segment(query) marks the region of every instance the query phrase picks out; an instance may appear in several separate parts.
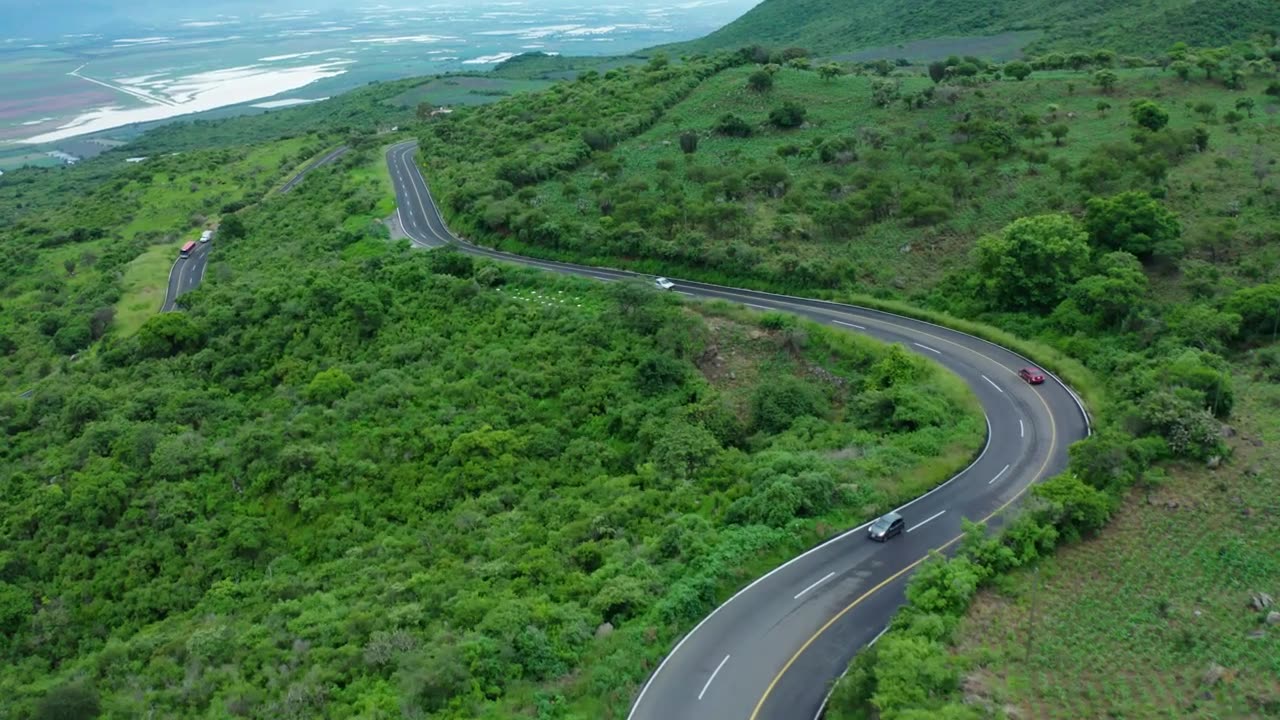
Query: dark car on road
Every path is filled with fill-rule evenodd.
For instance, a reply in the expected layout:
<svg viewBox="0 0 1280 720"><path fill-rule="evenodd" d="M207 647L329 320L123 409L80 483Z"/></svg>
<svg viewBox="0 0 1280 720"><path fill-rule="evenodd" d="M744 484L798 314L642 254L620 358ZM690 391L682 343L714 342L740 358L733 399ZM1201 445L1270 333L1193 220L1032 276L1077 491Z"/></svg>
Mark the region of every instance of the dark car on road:
<svg viewBox="0 0 1280 720"><path fill-rule="evenodd" d="M1031 385L1038 385L1043 383L1045 379L1044 374L1038 369L1031 367L1024 367L1018 371L1018 376Z"/></svg>
<svg viewBox="0 0 1280 720"><path fill-rule="evenodd" d="M891 512L874 521L868 528L868 536L873 540L883 542L894 536L902 533L905 529L905 519L896 512Z"/></svg>

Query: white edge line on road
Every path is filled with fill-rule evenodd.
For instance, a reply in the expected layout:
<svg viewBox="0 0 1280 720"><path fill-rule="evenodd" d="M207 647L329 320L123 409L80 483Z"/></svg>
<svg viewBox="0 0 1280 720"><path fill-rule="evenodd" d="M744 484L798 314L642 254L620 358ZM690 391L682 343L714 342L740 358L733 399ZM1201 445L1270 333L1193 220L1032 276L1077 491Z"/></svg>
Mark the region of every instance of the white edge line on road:
<svg viewBox="0 0 1280 720"><path fill-rule="evenodd" d="M696 295L695 294L684 291L675 291L677 292L682 295L683 295L691 297L696 297Z"/></svg>
<svg viewBox="0 0 1280 720"><path fill-rule="evenodd" d="M775 309L771 307L759 305L751 303L745 303L744 301L743 305L754 308L766 311L774 311Z"/></svg>
<svg viewBox="0 0 1280 720"><path fill-rule="evenodd" d="M712 673L698 695L698 700L702 699L705 693L721 669L729 659L731 655L726 655Z"/></svg>
<svg viewBox="0 0 1280 720"><path fill-rule="evenodd" d="M1025 427L1022 419L1019 419L1020 438L1025 438Z"/></svg>
<svg viewBox="0 0 1280 720"><path fill-rule="evenodd" d="M921 522L906 530L908 533L920 528L935 519L941 516L947 512L946 510L942 510L932 516Z"/></svg>
<svg viewBox="0 0 1280 720"><path fill-rule="evenodd" d="M1003 394L1004 390L987 376L984 373L981 377L993 387Z"/></svg>
<svg viewBox="0 0 1280 720"><path fill-rule="evenodd" d="M169 304L168 289L173 283L173 275L176 270L183 259L180 255L174 262L169 275L167 288L166 291L166 297L162 304L161 312L163 312L165 307ZM175 293L173 300L176 302L177 293Z"/></svg>
<svg viewBox="0 0 1280 720"><path fill-rule="evenodd" d="M814 553L860 532L870 525L873 519L832 538L821 544L814 547L778 566L741 589L703 618L691 631L681 638L650 676L637 696L626 719L632 720L649 688L665 666L678 652L681 647L705 624L734 600L765 580L789 566ZM987 430L987 439L981 452L966 468L935 488L897 508L900 511L941 490L965 474L982 460L990 448L992 436L990 419L984 414Z"/></svg>
<svg viewBox="0 0 1280 720"><path fill-rule="evenodd" d="M838 320L831 321L837 324L854 328L861 330L867 329L864 326Z"/></svg>
<svg viewBox="0 0 1280 720"><path fill-rule="evenodd" d="M923 344L917 342L913 342L913 344L928 351L941 355L941 351Z"/></svg>
<svg viewBox="0 0 1280 720"><path fill-rule="evenodd" d="M823 700L813 718L813 720L820 720L828 704L836 686L847 674L853 663L848 663L843 671L830 686ZM891 628L887 624L880 632L867 643L866 647L870 648Z"/></svg>
<svg viewBox="0 0 1280 720"><path fill-rule="evenodd" d="M825 576L807 587L799 593L792 598L797 600L802 596L822 583L834 576L835 572L830 572Z"/></svg>
<svg viewBox="0 0 1280 720"><path fill-rule="evenodd" d="M991 480L990 480L988 484L992 484L1001 478L1009 469L1010 465L1006 464L1002 470Z"/></svg>

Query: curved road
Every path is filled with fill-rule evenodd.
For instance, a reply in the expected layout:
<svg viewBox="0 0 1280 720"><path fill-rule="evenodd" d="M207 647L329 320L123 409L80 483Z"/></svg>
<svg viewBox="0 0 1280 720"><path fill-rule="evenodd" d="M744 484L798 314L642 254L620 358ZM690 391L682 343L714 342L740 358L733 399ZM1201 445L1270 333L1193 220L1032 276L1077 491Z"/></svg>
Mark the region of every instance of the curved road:
<svg viewBox="0 0 1280 720"><path fill-rule="evenodd" d="M161 312L168 312L176 310L176 301L179 296L194 289L203 279L207 264L211 243L198 243L195 251L187 258L178 257L171 269L166 296L161 308ZM287 193L301 182L310 171L336 161L351 149L344 145L334 149L305 166L279 189L280 194Z"/></svg>
<svg viewBox="0 0 1280 720"><path fill-rule="evenodd" d="M908 575L933 551L953 548L961 533L961 519L988 520L1023 494L1031 484L1066 468L1068 446L1089 434L1088 418L1076 395L1052 375L1043 386L1032 387L1019 380L1015 370L1031 363L1017 354L983 340L933 324L860 307L674 279L677 291L690 296L739 302L758 309L784 311L902 345L941 364L965 380L980 401L988 420L988 440L980 456L965 470L935 490L901 507L908 531L884 544L868 541L862 525L804 553L756 580L715 610L679 642L648 679L635 700L628 720L811 719L820 713L831 682L841 674L855 653L879 635L903 600ZM386 157L397 195L399 223L415 244L431 248L451 244L467 253L610 282L643 276L628 272L531 259L473 245L449 233L414 160L416 146L411 142L390 147Z"/></svg>
<svg viewBox="0 0 1280 720"><path fill-rule="evenodd" d="M166 296L160 312L168 312L176 310L176 301L179 296L194 289L203 279L207 264L211 243L197 243L195 248L189 257L180 257L175 260L170 272Z"/></svg>
<svg viewBox="0 0 1280 720"><path fill-rule="evenodd" d="M350 148L344 145L338 147L316 160L308 164L293 177L289 180L279 189L279 193L283 194L287 193L303 180L308 173L322 166L326 165L335 161L348 152Z"/></svg>

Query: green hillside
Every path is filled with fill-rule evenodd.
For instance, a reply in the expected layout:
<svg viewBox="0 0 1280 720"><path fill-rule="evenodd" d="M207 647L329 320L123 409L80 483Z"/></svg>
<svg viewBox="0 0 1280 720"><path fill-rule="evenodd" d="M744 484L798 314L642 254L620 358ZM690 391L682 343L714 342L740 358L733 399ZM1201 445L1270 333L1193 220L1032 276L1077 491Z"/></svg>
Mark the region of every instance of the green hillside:
<svg viewBox="0 0 1280 720"><path fill-rule="evenodd" d="M1220 45L1280 27L1280 4L1270 0L1136 0L992 0L980 3L956 0L766 0L736 21L702 39L669 47L679 53L735 49L747 45L799 46L824 55L882 46L889 55L897 44L932 38L972 39L1012 32L1036 31L1041 36L1028 46L1035 51L1105 46L1125 53L1151 53L1163 50L1177 40L1196 45ZM963 46L939 50L939 57L950 52L969 52Z"/></svg>

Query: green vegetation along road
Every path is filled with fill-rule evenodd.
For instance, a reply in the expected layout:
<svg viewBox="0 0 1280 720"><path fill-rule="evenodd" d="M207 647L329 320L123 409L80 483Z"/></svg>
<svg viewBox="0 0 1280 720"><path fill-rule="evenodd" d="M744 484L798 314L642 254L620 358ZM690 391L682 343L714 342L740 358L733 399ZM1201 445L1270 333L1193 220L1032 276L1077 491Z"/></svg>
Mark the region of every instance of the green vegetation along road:
<svg viewBox="0 0 1280 720"><path fill-rule="evenodd" d="M817 713L830 682L839 675L855 652L887 624L900 602L908 575L935 550L945 550L959 539L962 519L987 520L1016 500L1033 483L1065 468L1067 446L1088 434L1087 414L1073 392L1055 379L1037 388L1024 384L1015 372L1029 362L1013 352L960 332L892 314L840 304L677 280L674 290L691 297L734 301L762 310L784 311L895 343L938 362L965 380L983 405L988 421L988 445L967 469L943 485L898 509L907 516L907 531L901 539L885 545L869 543L858 526L773 569L721 605L679 641L641 690L629 717L634 719L715 718L786 718ZM414 158L416 144L406 141L387 150L387 164L397 190L399 223L417 245L434 248L452 244L470 254L611 282L635 279L632 273L520 257L475 246L453 235L446 227Z"/></svg>

